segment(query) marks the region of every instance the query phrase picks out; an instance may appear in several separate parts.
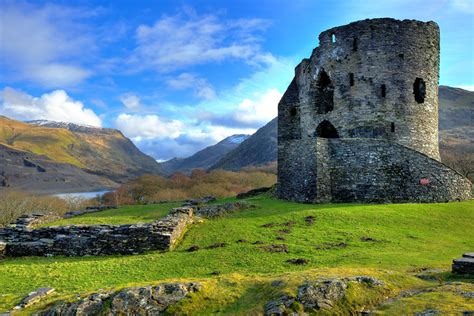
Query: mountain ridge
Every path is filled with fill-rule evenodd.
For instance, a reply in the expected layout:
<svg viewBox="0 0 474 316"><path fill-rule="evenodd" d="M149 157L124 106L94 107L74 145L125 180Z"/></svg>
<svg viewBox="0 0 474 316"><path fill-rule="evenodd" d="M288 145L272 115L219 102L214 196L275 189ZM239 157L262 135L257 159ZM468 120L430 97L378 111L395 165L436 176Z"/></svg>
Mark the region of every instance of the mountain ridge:
<svg viewBox="0 0 474 316"><path fill-rule="evenodd" d="M220 141L214 145L205 148L186 158L174 158L159 164L164 174L169 175L177 171L188 173L193 169L208 169L220 159L243 142L250 137L250 135L242 134L234 134Z"/></svg>
<svg viewBox="0 0 474 316"><path fill-rule="evenodd" d="M27 152L39 156L46 156L50 163L69 164L78 168L85 172L115 183L122 183L147 173L161 174L158 163L151 157L143 153L127 138L118 130L113 129L82 126L77 124L61 122L57 123L51 122L41 122L42 125L32 124L11 119L0 115L0 144L14 150ZM15 175L10 175L12 179Z"/></svg>

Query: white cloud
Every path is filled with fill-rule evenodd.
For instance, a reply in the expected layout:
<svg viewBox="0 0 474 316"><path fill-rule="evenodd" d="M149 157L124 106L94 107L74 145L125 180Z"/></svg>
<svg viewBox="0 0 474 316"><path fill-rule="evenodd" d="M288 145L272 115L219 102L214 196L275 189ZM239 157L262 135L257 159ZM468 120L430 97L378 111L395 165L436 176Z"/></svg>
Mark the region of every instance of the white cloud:
<svg viewBox="0 0 474 316"><path fill-rule="evenodd" d="M92 37L87 35L86 27L77 20L84 18L85 13L81 10L52 5L37 6L24 3L4 2L0 7L0 35L2 43L0 47L0 63L8 72L8 79L13 80L23 80L32 81L48 87L70 86L79 83L89 77L93 73L80 65L76 60L87 57L95 48Z"/></svg>
<svg viewBox="0 0 474 316"><path fill-rule="evenodd" d="M234 114L235 120L247 124L260 124L268 122L272 119L277 116L277 107L282 95L277 89L270 89L261 94L256 96L255 100L248 99L244 99L239 105L237 109Z"/></svg>
<svg viewBox="0 0 474 316"><path fill-rule="evenodd" d="M176 138L180 136L184 128L184 124L177 120L166 120L156 115L134 115L123 113L116 118L115 123L116 127L122 131L127 136L138 142L144 139L153 139Z"/></svg>
<svg viewBox="0 0 474 316"><path fill-rule="evenodd" d="M449 1L449 3L455 10L463 13L472 14L474 13L474 3L471 1L473 0L453 0Z"/></svg>
<svg viewBox="0 0 474 316"><path fill-rule="evenodd" d="M216 97L216 93L214 89L210 83L204 78L202 78L194 74L188 73L181 73L177 78L169 79L166 83L172 88L178 90L188 89L192 89L195 95L203 99L208 100L214 99Z"/></svg>
<svg viewBox="0 0 474 316"><path fill-rule="evenodd" d="M135 110L139 108L141 106L141 102L139 97L133 94L129 93L122 95L119 98L119 99L124 105L126 107L131 110Z"/></svg>
<svg viewBox="0 0 474 316"><path fill-rule="evenodd" d="M259 32L263 31L269 25L268 21L260 19L245 19L221 21L217 15L205 15L201 16L189 11L173 16L165 16L158 20L152 25L140 25L136 31L137 46L129 61L137 68L152 68L161 73L195 65L221 61L225 59L234 59L243 60L249 63L260 63L265 62L272 58L271 54L262 51L260 44Z"/></svg>
<svg viewBox="0 0 474 316"><path fill-rule="evenodd" d="M1 101L0 110L0 114L13 118L21 120L33 120L42 119L56 121L69 122L94 126L102 126L101 119L96 115L92 109L85 108L83 102L73 100L64 90L55 90L50 93L46 93L39 97L34 97L24 92L7 87L1 91L0 97Z"/></svg>
<svg viewBox="0 0 474 316"><path fill-rule="evenodd" d="M474 85L459 85L458 88L464 89L470 91L474 91Z"/></svg>

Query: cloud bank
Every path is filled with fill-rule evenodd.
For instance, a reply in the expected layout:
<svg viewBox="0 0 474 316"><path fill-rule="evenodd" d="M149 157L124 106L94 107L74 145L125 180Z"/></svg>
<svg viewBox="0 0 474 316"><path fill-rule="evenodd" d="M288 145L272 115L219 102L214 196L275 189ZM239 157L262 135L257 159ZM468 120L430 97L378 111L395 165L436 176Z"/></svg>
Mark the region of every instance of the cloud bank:
<svg viewBox="0 0 474 316"><path fill-rule="evenodd" d="M92 109L86 108L83 103L72 98L63 90L55 90L50 93L46 93L39 97L34 97L22 91L6 87L0 93L0 114L4 115L8 117L20 120L37 120L42 119L63 122L69 122L100 127L102 126L102 120L96 115Z"/></svg>

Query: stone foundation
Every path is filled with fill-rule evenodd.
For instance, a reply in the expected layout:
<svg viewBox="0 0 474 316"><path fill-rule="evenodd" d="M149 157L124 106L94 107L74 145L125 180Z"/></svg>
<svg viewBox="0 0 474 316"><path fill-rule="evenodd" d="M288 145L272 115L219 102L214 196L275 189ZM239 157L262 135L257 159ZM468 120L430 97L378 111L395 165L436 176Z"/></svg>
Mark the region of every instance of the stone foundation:
<svg viewBox="0 0 474 316"><path fill-rule="evenodd" d="M151 223L142 223L127 225L75 225L60 227L47 227L36 229L31 229L20 227L3 228L0 232L0 241L7 243L3 254L10 257L33 256L71 256L129 254L135 254L153 250L160 250L164 251L173 249L193 220L194 209L190 207L180 207L172 210L166 217Z"/></svg>

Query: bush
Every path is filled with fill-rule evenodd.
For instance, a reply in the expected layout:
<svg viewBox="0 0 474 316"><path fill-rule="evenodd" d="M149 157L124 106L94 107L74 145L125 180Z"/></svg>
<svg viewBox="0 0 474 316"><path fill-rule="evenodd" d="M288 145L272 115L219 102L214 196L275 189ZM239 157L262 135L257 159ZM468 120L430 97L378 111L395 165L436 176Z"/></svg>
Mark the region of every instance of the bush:
<svg viewBox="0 0 474 316"><path fill-rule="evenodd" d="M267 167L263 170L252 168L237 172L218 170L207 172L201 169L196 169L191 172L190 177L180 172L175 173L168 178L156 175L145 175L140 177L121 186L119 189L104 196L105 203L112 205L117 205L137 203L154 203L164 201L175 201L194 198L198 198L210 195L216 196L218 198L230 197L249 190L261 187L267 187L273 185L276 181L276 175L269 171L273 167Z"/></svg>
<svg viewBox="0 0 474 316"><path fill-rule="evenodd" d="M17 191L0 191L0 227L9 224L13 222L22 215L29 214L36 212L41 213L51 213L59 215L62 215L69 211L73 210L84 209L86 206L90 206L93 202L82 198L72 197L62 198L44 195L39 195Z"/></svg>

